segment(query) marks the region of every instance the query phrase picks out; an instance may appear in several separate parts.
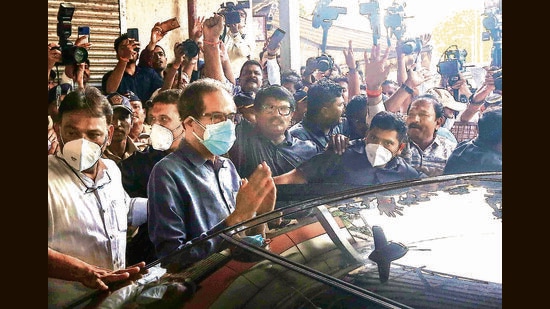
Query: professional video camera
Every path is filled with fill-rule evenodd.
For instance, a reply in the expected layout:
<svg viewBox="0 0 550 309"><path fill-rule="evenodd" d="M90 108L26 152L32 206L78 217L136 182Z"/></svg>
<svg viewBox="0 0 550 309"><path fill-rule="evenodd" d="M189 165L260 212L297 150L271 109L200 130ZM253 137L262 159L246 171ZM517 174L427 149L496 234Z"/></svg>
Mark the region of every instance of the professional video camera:
<svg viewBox="0 0 550 309"><path fill-rule="evenodd" d="M443 54L443 59L437 65L437 69L439 74L445 77L449 77L449 81L451 85L459 79L459 73L464 71L464 65L465 59L467 55L467 51L458 49L457 45L451 45Z"/></svg>
<svg viewBox="0 0 550 309"><path fill-rule="evenodd" d="M237 5L233 2L225 2L220 5L220 9L218 13L224 15L226 25L237 24L241 22L241 19L238 10L242 10L246 8L250 8L250 5L249 1L237 1Z"/></svg>
<svg viewBox="0 0 550 309"><path fill-rule="evenodd" d="M494 66L500 68L502 67L502 16L498 7L486 7L483 15L485 16L482 22L486 30L482 34L482 41L486 41L493 40L493 45L491 51L491 66Z"/></svg>
<svg viewBox="0 0 550 309"><path fill-rule="evenodd" d="M386 12L384 19L384 24L388 32L388 42L391 35L395 35L396 39L400 40L406 30L406 26L403 22L405 18L406 18L404 8L407 4L403 1L402 5L398 1L394 0L391 6L387 7ZM391 32L389 31L391 28Z"/></svg>
<svg viewBox="0 0 550 309"><path fill-rule="evenodd" d="M59 46L57 49L61 50L62 54L62 60L61 65L78 64L85 62L88 58L88 53L86 49L82 47L75 46L72 42L68 40L71 35L72 19L74 13L75 7L72 3L60 3L57 18L58 21L57 26L57 34L59 38Z"/></svg>
<svg viewBox="0 0 550 309"><path fill-rule="evenodd" d="M465 72L465 68L464 64L467 53L466 49L460 50L458 49L457 45L451 45L445 51L442 55L442 58L437 65L437 70L444 80L448 80L447 81L450 86L454 85L460 78L459 73ZM460 97L458 89L453 89L453 97L458 101L464 101L464 99Z"/></svg>
<svg viewBox="0 0 550 309"><path fill-rule="evenodd" d="M495 7L485 8L484 14L485 18L482 21L483 26L485 27L487 31L482 33L482 40L487 41L491 39L491 37L496 40L498 40L500 31L502 31L502 17L500 13L498 8Z"/></svg>

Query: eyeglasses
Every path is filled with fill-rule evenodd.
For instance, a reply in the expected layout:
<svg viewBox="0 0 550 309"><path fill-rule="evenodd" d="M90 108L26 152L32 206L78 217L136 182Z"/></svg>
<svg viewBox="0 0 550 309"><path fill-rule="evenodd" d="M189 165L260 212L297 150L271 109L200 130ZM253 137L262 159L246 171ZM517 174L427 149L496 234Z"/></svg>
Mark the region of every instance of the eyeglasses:
<svg viewBox="0 0 550 309"><path fill-rule="evenodd" d="M228 119L229 119L236 124L239 123L242 118L237 116L237 113L232 113L226 114L219 112L214 112L212 113L204 113L200 116L203 117L210 117L211 123L214 124L226 121Z"/></svg>
<svg viewBox="0 0 550 309"><path fill-rule="evenodd" d="M263 112L270 114L274 114L275 112L275 110L277 110L279 115L282 116L286 116L291 115L289 114L295 110L289 106L271 106L261 105L263 106L261 108Z"/></svg>

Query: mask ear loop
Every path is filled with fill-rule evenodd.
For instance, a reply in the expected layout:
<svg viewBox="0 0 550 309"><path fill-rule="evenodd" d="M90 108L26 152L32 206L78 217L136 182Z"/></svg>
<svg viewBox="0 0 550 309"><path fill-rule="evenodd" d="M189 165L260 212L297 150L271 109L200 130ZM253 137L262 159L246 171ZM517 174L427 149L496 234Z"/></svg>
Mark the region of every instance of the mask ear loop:
<svg viewBox="0 0 550 309"><path fill-rule="evenodd" d="M183 126L181 122L179 123L181 124L172 131L173 130L171 130L173 137L174 142L176 140L181 136L182 136L185 131L185 127L184 129ZM176 136L173 135L173 132L174 131L178 129L180 127L182 127L182 132Z"/></svg>

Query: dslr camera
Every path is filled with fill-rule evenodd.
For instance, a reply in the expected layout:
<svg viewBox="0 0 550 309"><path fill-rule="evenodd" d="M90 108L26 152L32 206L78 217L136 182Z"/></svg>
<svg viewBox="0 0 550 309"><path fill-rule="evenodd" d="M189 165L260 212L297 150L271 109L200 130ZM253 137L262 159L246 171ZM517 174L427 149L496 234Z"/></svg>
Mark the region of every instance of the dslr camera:
<svg viewBox="0 0 550 309"><path fill-rule="evenodd" d="M85 62L88 58L88 53L86 49L82 47L75 46L69 39L72 33L71 29L72 25L72 19L75 8L73 4L69 3L60 3L57 18L58 22L57 25L57 34L59 38L59 46L57 49L61 50L62 56L62 60L61 65L79 64Z"/></svg>
<svg viewBox="0 0 550 309"><path fill-rule="evenodd" d="M178 47L182 47L185 55L189 59L197 56L199 52L199 47L196 42L191 39L188 39L178 45Z"/></svg>
<svg viewBox="0 0 550 309"><path fill-rule="evenodd" d="M420 38L416 38L412 39L409 39L403 42L402 45L402 51L405 55L409 55L415 53L420 53L422 49L422 42Z"/></svg>
<svg viewBox="0 0 550 309"><path fill-rule="evenodd" d="M225 23L228 25L241 23L241 19L238 11L246 8L250 8L250 4L249 1L237 1L237 5L233 2L226 2L221 4L220 7L219 14L224 15L225 19Z"/></svg>
<svg viewBox="0 0 550 309"><path fill-rule="evenodd" d="M322 54L322 55L316 58L315 64L315 68L322 72L324 72L328 70L333 68L334 64L334 62L331 56L326 54Z"/></svg>

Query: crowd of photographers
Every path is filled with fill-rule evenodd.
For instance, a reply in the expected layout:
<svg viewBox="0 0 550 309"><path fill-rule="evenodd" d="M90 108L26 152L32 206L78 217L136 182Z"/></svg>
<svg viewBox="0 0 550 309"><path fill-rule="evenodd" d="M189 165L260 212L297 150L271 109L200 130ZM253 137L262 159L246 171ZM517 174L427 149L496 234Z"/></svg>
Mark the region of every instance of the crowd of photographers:
<svg viewBox="0 0 550 309"><path fill-rule="evenodd" d="M153 26L146 46L130 33L124 33L114 40L117 64L102 77L102 86L97 88L88 85L93 64L86 58L91 44L86 35L79 36L72 45L64 39L48 45L48 143L49 177L49 278L71 281L92 289L107 289L107 283L128 279L146 264L124 252L127 240L152 252L146 263L172 249L157 240L163 236L162 221L149 222L155 237L149 239L144 212L148 194L128 195L128 174L119 170L131 159L143 174L138 185L143 193L155 187L168 191L177 188L166 186L158 176L154 184L143 180L151 173L172 173L170 169L163 171L155 163L181 160L178 151L199 147L216 170L231 167L232 189L260 184L262 188L271 190L275 183L301 183L318 179L323 182L340 181L349 184L374 185L396 180L465 172L502 170L502 65L487 67L484 81L473 87L465 77L464 60L467 52L452 45L437 64L437 72L431 71L430 35L423 35L416 39L399 41L396 47L397 61L397 80L388 80L391 65L388 60L389 49L382 50L376 45L359 57L355 56L351 40L343 50L345 63L337 65L329 54L310 57L299 71L281 70L279 63L281 43L271 47L268 40L260 53L254 54L254 38L246 31L247 9L239 3L234 7L221 6L223 10L213 16L196 18L189 38L170 47L161 45L166 32L159 21ZM104 243L97 246L98 256L86 258L86 246L78 241L87 238L86 231L74 231L68 221L66 209L92 207L98 206L108 213L109 205L125 204L126 213L112 213L113 219L104 216L72 218L74 225L81 221ZM216 219L196 216L201 225L186 237L202 235L215 227L221 217L235 223L236 206L240 215L247 208L237 201L228 202L228 212L216 212ZM477 136L455 136L457 127L464 122L477 126ZM194 115L189 109L209 106L217 101L224 110ZM72 82L62 84L52 71L59 64L65 65L65 76ZM268 200L274 191L266 192L256 200L264 212L270 210ZM394 205L385 205L381 196L379 208L389 216L400 212ZM61 241L59 228L64 232L75 233L70 246ZM195 127L194 123L203 128L202 138L189 129ZM62 295L52 296L48 299L53 303L63 304ZM83 204L68 206L64 194L70 189L71 203ZM120 226L121 222L135 223L138 230ZM115 193L112 197L98 194L103 188ZM81 276L72 276L74 269L86 269ZM86 188L81 195L73 189L82 185ZM189 192L191 198L201 199L198 192ZM97 202L89 199L90 193L99 195ZM174 58L168 60L166 52L173 50ZM187 172L197 163L190 159ZM205 119L212 121L207 126L201 123ZM355 159L343 162L340 156ZM231 199L225 195L218 200ZM257 213L249 208L246 213ZM172 192L175 196L184 192Z"/></svg>

